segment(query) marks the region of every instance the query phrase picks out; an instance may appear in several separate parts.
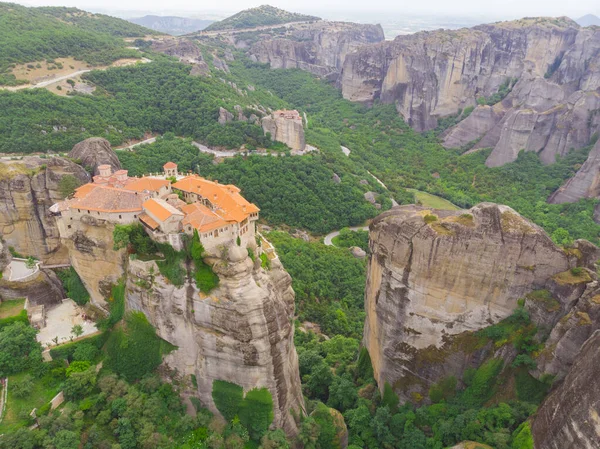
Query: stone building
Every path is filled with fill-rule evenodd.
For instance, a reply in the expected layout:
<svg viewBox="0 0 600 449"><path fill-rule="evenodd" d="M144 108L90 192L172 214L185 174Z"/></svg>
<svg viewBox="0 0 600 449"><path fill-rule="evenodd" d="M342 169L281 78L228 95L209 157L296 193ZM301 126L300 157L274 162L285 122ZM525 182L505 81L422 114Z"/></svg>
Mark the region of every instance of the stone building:
<svg viewBox="0 0 600 449"><path fill-rule="evenodd" d="M178 250L182 247L181 234L193 235L196 230L207 253L213 255L219 254L224 247L239 243L244 247L255 247L255 223L258 219L260 209L241 196L240 189L233 185L223 185L196 175L181 177L178 173L176 164L170 162L164 165L164 172L162 176L130 178L126 170L119 170L113 173L110 165L100 165L98 175L93 178L93 182L79 187L71 198L53 205L49 210L56 216L61 237L68 238L79 230L78 222L95 223L101 221L117 224L141 223L146 231L157 242L168 242ZM180 179L172 185L170 179L174 177Z"/></svg>

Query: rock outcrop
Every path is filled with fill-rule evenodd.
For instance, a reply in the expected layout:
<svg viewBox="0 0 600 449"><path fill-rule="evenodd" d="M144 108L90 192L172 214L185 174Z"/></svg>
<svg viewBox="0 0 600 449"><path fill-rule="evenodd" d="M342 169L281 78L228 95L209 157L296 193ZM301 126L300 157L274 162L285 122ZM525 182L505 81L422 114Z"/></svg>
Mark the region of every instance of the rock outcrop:
<svg viewBox="0 0 600 449"><path fill-rule="evenodd" d="M405 400L416 394L426 397L429 386L446 376L453 375L460 378L465 368L478 366L486 355L485 349L470 351L461 339L473 332L498 322L510 315L517 306L517 301L533 290L543 288L553 276L566 271L578 261L555 245L543 230L523 218L510 208L489 203L483 203L469 210L457 211L431 211L415 206L394 208L375 219L370 228L370 250L365 297L366 316L364 342L372 361L376 379L381 389L387 381Z"/></svg>
<svg viewBox="0 0 600 449"><path fill-rule="evenodd" d="M303 413L304 407L300 384L297 356L293 342L294 293L291 287L291 278L283 269L278 261L274 259L270 271L265 271L248 257L245 248L231 247L226 260L216 259L209 260L220 279L219 286L207 295L200 293L192 281L179 288L172 285L159 275L154 262L131 261L128 270L127 295L127 308L144 312L156 329L159 336L179 348L165 357L166 364L186 380L188 385L188 394L198 397L202 403L214 412L218 412L212 398L213 380L225 380L242 386L246 390L265 387L272 393L275 414L274 425L282 428L290 435L297 433L297 424L293 416ZM193 387L189 381L191 374L197 379L197 387Z"/></svg>
<svg viewBox="0 0 600 449"><path fill-rule="evenodd" d="M95 218L91 216L84 216L78 221L73 221L69 228L61 229L63 246L68 250L69 260L73 267L79 275L90 295L92 303L101 307L106 306L106 300L111 296L111 289L125 273L124 254L125 250L113 251L113 235L114 225L104 220Z"/></svg>
<svg viewBox="0 0 600 449"><path fill-rule="evenodd" d="M328 77L335 80L341 71L346 56L357 49L366 44L376 43L384 40L384 34L380 25L371 25L340 22L332 22L320 21L315 23L295 25L288 30L283 37L274 37L260 40L250 48L249 53L253 59L262 63L269 63L272 68L296 68L305 70L320 76Z"/></svg>
<svg viewBox="0 0 600 449"><path fill-rule="evenodd" d="M494 148L486 164L496 166L515 160L520 150L537 151L545 163L553 163L556 156L588 144L592 135L600 129L600 30L590 28L582 29L569 18L528 18L510 22L504 22L453 31L441 30L397 37L394 41L364 46L346 57L338 84L345 98L369 104L376 100L396 104L397 110L412 127L421 132L437 127L438 118L454 115L466 107L475 106L478 99L493 100L493 108L479 105L471 115L445 134L445 145L451 147ZM502 88L508 82L513 90Z"/></svg>
<svg viewBox="0 0 600 449"><path fill-rule="evenodd" d="M600 197L600 138L590 152L586 161L577 172L575 176L566 181L565 184L552 194L548 201L555 204L575 202L583 198L595 198Z"/></svg>
<svg viewBox="0 0 600 449"><path fill-rule="evenodd" d="M56 202L63 199L60 184L62 177L72 176L81 184L89 181L89 174L80 166L64 158L54 158L26 157L18 161L0 161L0 232L8 246L12 246L19 252L27 256L34 256L50 263L65 263L68 259L68 255L61 247L59 232L54 218L48 210Z"/></svg>
<svg viewBox="0 0 600 449"><path fill-rule="evenodd" d="M306 147L303 124L303 119L296 110L289 111L285 110L279 110L261 119L261 123L265 134L270 133L272 140L278 141L284 143L293 150L298 151L303 151Z"/></svg>
<svg viewBox="0 0 600 449"><path fill-rule="evenodd" d="M195 42L185 38L166 38L165 37L152 41L151 47L154 51L178 58L180 62L193 66L190 75L203 76L210 74L210 68L204 59L199 47Z"/></svg>
<svg viewBox="0 0 600 449"><path fill-rule="evenodd" d="M116 154L112 149L110 143L105 139L96 137L92 137L76 144L68 154L69 158L76 160L84 167L89 167L91 172L95 175L99 175L98 166L100 165L107 164L111 166L113 172L121 169L121 164Z"/></svg>
<svg viewBox="0 0 600 449"><path fill-rule="evenodd" d="M600 377L597 370L600 357L600 331L596 331L585 343L579 352L572 368L564 380L544 401L540 406L533 420L531 428L535 449L562 449L597 448L600 441Z"/></svg>

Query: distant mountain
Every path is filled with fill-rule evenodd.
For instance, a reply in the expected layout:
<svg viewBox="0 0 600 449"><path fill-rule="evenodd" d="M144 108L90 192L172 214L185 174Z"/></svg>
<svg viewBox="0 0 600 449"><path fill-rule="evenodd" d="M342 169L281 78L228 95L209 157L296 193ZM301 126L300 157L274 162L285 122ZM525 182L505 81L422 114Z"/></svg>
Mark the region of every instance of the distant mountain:
<svg viewBox="0 0 600 449"><path fill-rule="evenodd" d="M301 21L306 21L321 20L319 17L290 12L268 5L263 5L258 7L244 10L221 21L215 22L206 28L207 31L226 30L234 29L251 28L262 26L275 25Z"/></svg>
<svg viewBox="0 0 600 449"><path fill-rule="evenodd" d="M600 19L599 17L592 14L588 14L576 20L577 23L581 26L585 27L594 25L595 26L600 26Z"/></svg>
<svg viewBox="0 0 600 449"><path fill-rule="evenodd" d="M132 23L146 27L156 31L172 35L181 35L202 30L214 22L213 20L208 20L171 16L165 16L147 15L143 17L128 19Z"/></svg>

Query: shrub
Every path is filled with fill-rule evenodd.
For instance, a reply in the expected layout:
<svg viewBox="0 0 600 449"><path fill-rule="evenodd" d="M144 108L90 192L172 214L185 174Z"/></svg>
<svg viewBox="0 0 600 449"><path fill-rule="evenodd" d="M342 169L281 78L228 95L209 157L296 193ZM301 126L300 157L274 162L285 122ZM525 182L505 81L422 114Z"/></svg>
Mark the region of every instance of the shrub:
<svg viewBox="0 0 600 449"><path fill-rule="evenodd" d="M262 253L260 256L261 262L261 267L266 270L269 270L271 266L271 262L266 253Z"/></svg>
<svg viewBox="0 0 600 449"><path fill-rule="evenodd" d="M60 178L58 186L60 195L63 199L69 197L74 193L75 189L79 187L81 183L75 176L71 175L65 175Z"/></svg>
<svg viewBox="0 0 600 449"><path fill-rule="evenodd" d="M267 431L274 418L273 406L273 402L271 394L267 388L254 388L247 393L243 401L239 414L240 421L247 429L252 440L258 441Z"/></svg>
<svg viewBox="0 0 600 449"><path fill-rule="evenodd" d="M123 376L127 381L132 382L151 372L162 362L161 353L161 342L154 329L142 312L131 312L126 316L124 326L111 332L106 345L107 357L107 366L116 373Z"/></svg>
<svg viewBox="0 0 600 449"><path fill-rule="evenodd" d="M212 396L215 405L223 417L228 421L232 420L239 414L243 399L243 388L236 384L219 380L213 381Z"/></svg>
<svg viewBox="0 0 600 449"><path fill-rule="evenodd" d="M77 304L82 306L89 302L90 296L86 288L78 274L74 268L70 266L70 268L58 271L57 274L64 287L68 297L74 300Z"/></svg>
<svg viewBox="0 0 600 449"><path fill-rule="evenodd" d="M531 431L530 425L527 421L519 426L513 435L513 441L511 449L534 449L534 444L533 437Z"/></svg>
<svg viewBox="0 0 600 449"><path fill-rule="evenodd" d="M99 349L91 343L86 343L78 345L73 352L72 356L73 360L78 361L86 361L90 362L94 361L99 354Z"/></svg>
<svg viewBox="0 0 600 449"><path fill-rule="evenodd" d="M393 390L390 384L386 382L384 386L384 390L382 400L382 405L387 406L392 413L394 413L398 410L399 398Z"/></svg>
<svg viewBox="0 0 600 449"><path fill-rule="evenodd" d="M18 398L23 398L29 395L33 388L33 379L31 375L28 374L18 381L12 383L10 389L13 395Z"/></svg>
<svg viewBox="0 0 600 449"><path fill-rule="evenodd" d="M573 276L581 276L583 273L583 269L580 267L572 267L570 271Z"/></svg>
<svg viewBox="0 0 600 449"><path fill-rule="evenodd" d="M206 264L200 260L201 261L195 261L195 267L196 267L194 275L196 284L200 291L204 293L208 293L218 285L219 281L219 277L213 272L212 267Z"/></svg>
<svg viewBox="0 0 600 449"><path fill-rule="evenodd" d="M437 221L437 216L430 214L428 214L424 216L424 222L427 224Z"/></svg>

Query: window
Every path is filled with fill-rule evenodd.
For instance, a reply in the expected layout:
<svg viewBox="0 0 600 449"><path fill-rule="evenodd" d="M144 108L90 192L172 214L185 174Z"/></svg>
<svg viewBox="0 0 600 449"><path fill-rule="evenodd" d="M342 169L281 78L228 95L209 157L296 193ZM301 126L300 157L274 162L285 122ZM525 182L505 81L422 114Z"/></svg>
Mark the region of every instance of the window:
<svg viewBox="0 0 600 449"><path fill-rule="evenodd" d="M87 210L87 213L89 214L92 212L89 210Z"/></svg>
<svg viewBox="0 0 600 449"><path fill-rule="evenodd" d="M137 218L137 215L134 215L134 218Z"/></svg>
<svg viewBox="0 0 600 449"><path fill-rule="evenodd" d="M121 217L123 216L119 215L119 219L123 218Z"/></svg>
<svg viewBox="0 0 600 449"><path fill-rule="evenodd" d="M70 225L68 225L68 229L71 229L72 226Z"/></svg>

